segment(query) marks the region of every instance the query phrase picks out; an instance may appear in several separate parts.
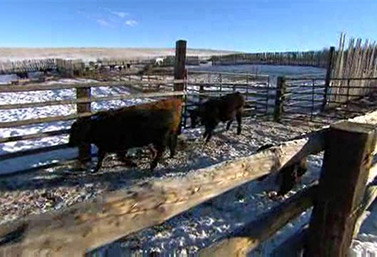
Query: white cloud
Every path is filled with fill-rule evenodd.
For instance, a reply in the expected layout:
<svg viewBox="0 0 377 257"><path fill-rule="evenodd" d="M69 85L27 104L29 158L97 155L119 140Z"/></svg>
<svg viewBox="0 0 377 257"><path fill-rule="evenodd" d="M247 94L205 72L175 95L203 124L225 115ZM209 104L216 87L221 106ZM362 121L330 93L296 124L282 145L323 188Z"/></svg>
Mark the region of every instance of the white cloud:
<svg viewBox="0 0 377 257"><path fill-rule="evenodd" d="M126 22L125 20L125 25L132 27L136 26L138 23L137 21L133 20L127 20Z"/></svg>
<svg viewBox="0 0 377 257"><path fill-rule="evenodd" d="M120 18L124 18L129 14L124 12L111 11L112 14L119 17Z"/></svg>
<svg viewBox="0 0 377 257"><path fill-rule="evenodd" d="M128 13L121 11L115 11L111 9L107 8L104 8L104 10L105 10L109 13L120 18L124 18L129 15Z"/></svg>
<svg viewBox="0 0 377 257"><path fill-rule="evenodd" d="M104 19L97 19L96 22L100 25L106 27L111 27L111 23L108 21Z"/></svg>
<svg viewBox="0 0 377 257"><path fill-rule="evenodd" d="M123 24L127 26L133 27L137 25L139 23L138 22L132 19L127 19L126 17L130 14L122 11L116 11L106 8L99 8L102 12L102 14L91 14L82 9L76 10L76 13L82 17L92 21L103 27L115 28Z"/></svg>

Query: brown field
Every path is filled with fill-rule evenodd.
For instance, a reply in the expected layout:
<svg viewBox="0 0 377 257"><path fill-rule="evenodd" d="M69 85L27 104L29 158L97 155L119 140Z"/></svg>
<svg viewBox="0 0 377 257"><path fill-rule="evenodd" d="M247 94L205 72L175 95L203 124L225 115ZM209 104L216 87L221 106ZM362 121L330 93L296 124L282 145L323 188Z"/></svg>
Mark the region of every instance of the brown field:
<svg viewBox="0 0 377 257"><path fill-rule="evenodd" d="M10 61L30 59L60 58L69 59L82 59L88 61L105 58L114 59L124 59L147 58L160 56L171 55L175 54L175 48L0 48L0 61ZM235 53L234 51L213 50L207 49L187 49L187 55L207 56L216 55L221 55Z"/></svg>

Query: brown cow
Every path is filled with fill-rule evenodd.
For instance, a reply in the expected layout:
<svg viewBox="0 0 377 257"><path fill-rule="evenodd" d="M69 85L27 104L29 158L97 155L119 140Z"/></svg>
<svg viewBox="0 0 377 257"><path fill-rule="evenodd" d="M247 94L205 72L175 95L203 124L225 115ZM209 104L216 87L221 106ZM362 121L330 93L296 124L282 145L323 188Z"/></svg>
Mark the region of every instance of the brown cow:
<svg viewBox="0 0 377 257"><path fill-rule="evenodd" d="M180 130L182 100L175 98L155 102L106 111L99 112L89 118L82 119L76 122L72 125L69 142L70 146L77 146L84 143L94 143L98 148L98 163L96 169L98 172L106 153L111 152L117 153L118 157L123 157L129 148L146 146L152 144L152 150L154 158L151 164L151 170L155 168L165 149L165 145L169 145L170 151L170 157L174 156L177 143L177 136Z"/></svg>

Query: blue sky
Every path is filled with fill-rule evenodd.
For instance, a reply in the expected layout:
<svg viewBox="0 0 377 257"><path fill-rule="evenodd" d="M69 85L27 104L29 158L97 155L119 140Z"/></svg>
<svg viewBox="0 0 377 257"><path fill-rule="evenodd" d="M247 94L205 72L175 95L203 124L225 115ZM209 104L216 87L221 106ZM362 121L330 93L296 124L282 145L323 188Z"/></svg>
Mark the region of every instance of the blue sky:
<svg viewBox="0 0 377 257"><path fill-rule="evenodd" d="M209 0L125 0L121 1L103 0L0 0L0 47L174 47L176 39L187 39L189 48L204 48L238 50L252 52L262 51L313 50L337 44L340 33L345 32L350 37L360 37L372 40L377 40L377 0Z"/></svg>

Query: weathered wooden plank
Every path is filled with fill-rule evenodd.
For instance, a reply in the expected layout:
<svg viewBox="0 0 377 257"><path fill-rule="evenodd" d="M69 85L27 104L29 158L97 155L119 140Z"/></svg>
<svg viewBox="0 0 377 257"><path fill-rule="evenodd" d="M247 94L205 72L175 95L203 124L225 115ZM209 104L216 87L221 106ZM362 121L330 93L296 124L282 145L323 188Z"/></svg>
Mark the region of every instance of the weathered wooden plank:
<svg viewBox="0 0 377 257"><path fill-rule="evenodd" d="M51 90L70 89L74 88L97 87L115 87L131 85L157 84L165 84L180 83L184 83L184 80L167 80L161 81L163 80L152 81L154 80L148 81L133 80L129 81L105 82L93 82L83 83L81 82L65 84L58 83L44 84L30 84L26 86L12 85L14 86L0 86L0 93L21 92Z"/></svg>
<svg viewBox="0 0 377 257"><path fill-rule="evenodd" d="M259 244L273 235L292 219L300 214L304 211L312 206L313 200L317 193L317 186L312 185L297 193L286 201L274 208L266 214L263 214L262 217L247 223L243 226L241 230L236 231L226 238L218 243L204 249L199 252L199 256L205 257L208 256L216 256L221 257L236 256L240 257L245 256L252 250L256 248Z"/></svg>
<svg viewBox="0 0 377 257"><path fill-rule="evenodd" d="M311 218L309 229L308 245L304 252L304 256L308 257L315 256L345 257L347 253L352 239L352 235L356 221L355 213L364 195L369 170L372 158L370 158L376 144L376 135L375 126L348 122L342 122L331 126L326 137L326 146L322 170L320 180L319 194L315 204Z"/></svg>
<svg viewBox="0 0 377 257"><path fill-rule="evenodd" d="M43 132L30 134L18 136L14 136L2 138L0 138L0 143L14 142L17 141L26 140L43 138L48 137L57 136L61 135L68 134L70 130L68 129L63 129L65 130L60 130Z"/></svg>
<svg viewBox="0 0 377 257"><path fill-rule="evenodd" d="M7 153L0 155L0 161L11 159L28 155L43 153L52 151L56 150L60 150L68 148L68 145L66 144L58 144L60 145L56 145L38 148L31 149L18 151L14 152Z"/></svg>
<svg viewBox="0 0 377 257"><path fill-rule="evenodd" d="M156 93L152 93L130 94L123 94L115 95L100 97L82 97L77 99L63 100L58 100L39 102L24 103L16 104L12 104L0 105L0 110L13 109L42 107L49 106L57 105L78 104L103 101L118 100L124 100L138 98L149 98L158 97L177 96L181 96L186 94L186 92L158 92Z"/></svg>
<svg viewBox="0 0 377 257"><path fill-rule="evenodd" d="M77 256L87 250L95 248L147 227L158 224L196 205L256 178L278 170L284 165L289 165L291 161L296 162L307 155L321 151L323 147L323 135L319 133L307 138L288 142L251 156L229 161L190 173L186 177L152 181L132 188L127 191L118 191L97 199L92 202L78 204L70 208L57 212L34 216L17 223L0 226L0 238L5 238L21 228L22 232L15 242L10 242L0 247L0 252L19 253L21 257L27 254L45 252L51 254L50 256L59 256L63 253Z"/></svg>
<svg viewBox="0 0 377 257"><path fill-rule="evenodd" d="M1 122L0 124L0 128L7 128L18 127L22 126L29 125L44 123L59 121L64 121L76 119L82 117L87 117L93 114L91 113L81 113L83 114L78 114L66 115L50 117L41 118L33 119L28 119L19 121Z"/></svg>

